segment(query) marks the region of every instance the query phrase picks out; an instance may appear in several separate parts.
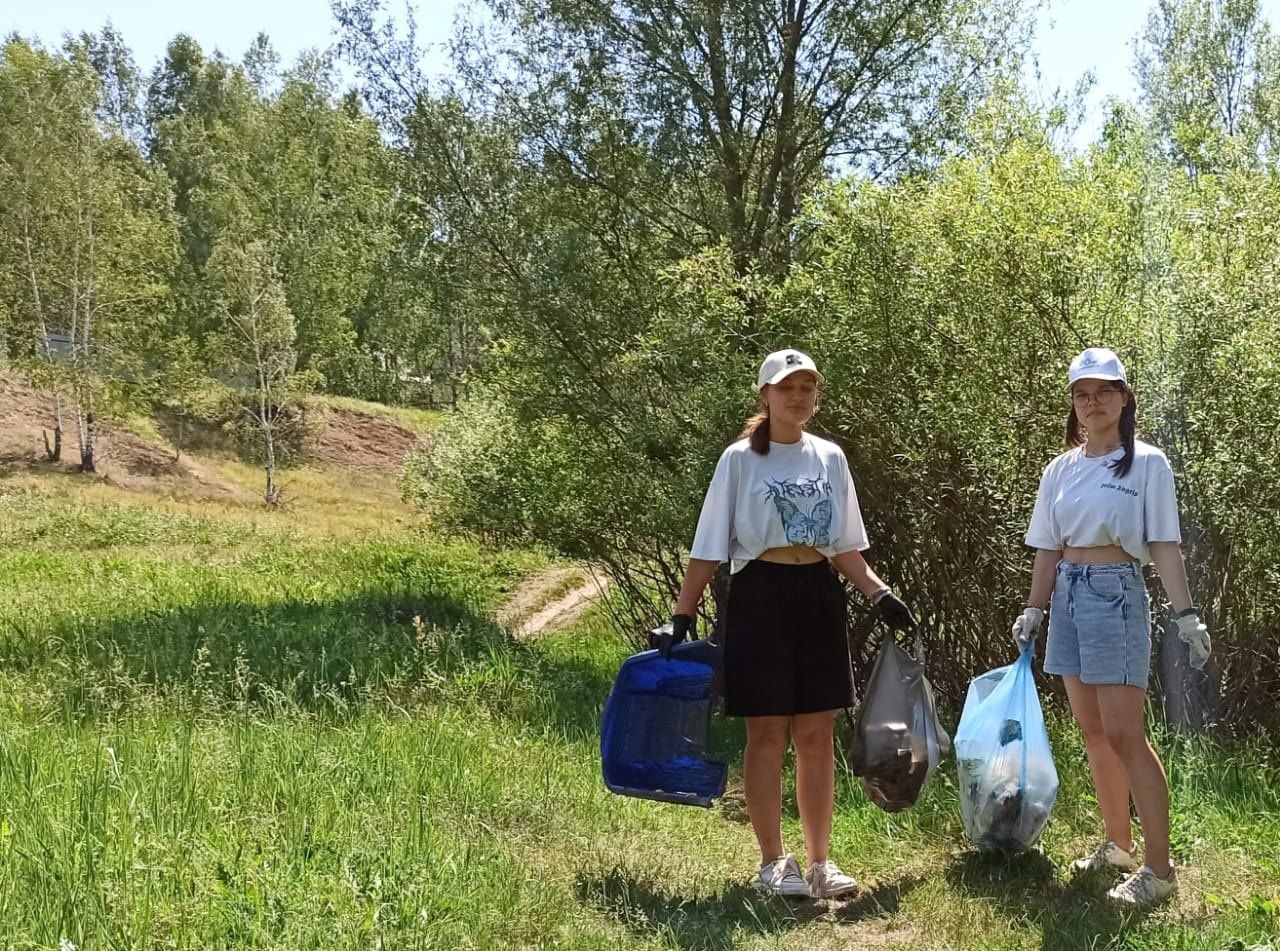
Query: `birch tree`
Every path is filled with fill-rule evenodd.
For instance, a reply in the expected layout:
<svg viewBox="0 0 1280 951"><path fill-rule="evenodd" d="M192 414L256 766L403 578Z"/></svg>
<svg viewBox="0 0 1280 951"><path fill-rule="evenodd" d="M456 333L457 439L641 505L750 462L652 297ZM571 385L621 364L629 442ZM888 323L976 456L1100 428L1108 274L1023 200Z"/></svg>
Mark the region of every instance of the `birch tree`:
<svg viewBox="0 0 1280 951"><path fill-rule="evenodd" d="M168 284L176 259L176 232L167 185L119 130L98 125L101 86L84 50L73 43L66 54L53 54L15 37L0 52L0 216L15 338L26 341L15 354L34 382L53 393L54 437L45 447L51 459L60 459L68 416L73 426L82 471L97 471L97 431L102 407L116 402L149 372L148 353L168 315Z"/></svg>
<svg viewBox="0 0 1280 951"><path fill-rule="evenodd" d="M263 497L268 506L275 507L284 503L284 495L276 474L283 455L281 432L289 419L300 414L305 399L321 381L314 370L298 370L297 325L288 305L274 257L264 242L248 239L219 241L210 257L209 272L215 289L217 326L207 343L210 352L216 355L226 380L249 398L241 400L241 416L256 440L265 474Z"/></svg>

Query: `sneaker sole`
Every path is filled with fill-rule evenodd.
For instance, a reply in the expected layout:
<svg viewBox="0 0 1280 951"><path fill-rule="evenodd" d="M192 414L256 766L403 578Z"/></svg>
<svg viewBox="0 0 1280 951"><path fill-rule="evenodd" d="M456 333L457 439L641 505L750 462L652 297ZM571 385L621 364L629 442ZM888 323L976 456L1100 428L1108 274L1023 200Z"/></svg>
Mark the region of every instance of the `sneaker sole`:
<svg viewBox="0 0 1280 951"><path fill-rule="evenodd" d="M1093 866L1081 867L1073 863L1071 869L1073 875L1085 875L1099 873L1119 873L1127 875L1131 874L1137 870L1139 866L1135 864L1129 867L1117 865Z"/></svg>
<svg viewBox="0 0 1280 951"><path fill-rule="evenodd" d="M1152 909L1171 902L1176 897L1172 894L1147 902L1139 902L1115 897L1108 894L1107 897L1111 904L1127 908L1139 910Z"/></svg>
<svg viewBox="0 0 1280 951"><path fill-rule="evenodd" d="M807 898L811 897L808 887L806 885L802 890L798 890L798 886L791 886L784 888L776 888L757 882L755 885L756 890L764 894L773 895L789 898Z"/></svg>
<svg viewBox="0 0 1280 951"><path fill-rule="evenodd" d="M847 898L855 896L861 892L861 887L856 884L841 890L829 891L819 894L810 892L811 897L818 899L832 899Z"/></svg>
<svg viewBox="0 0 1280 951"><path fill-rule="evenodd" d="M1154 908L1172 901L1177 897L1177 889L1175 888L1166 895L1144 902L1140 902L1117 896L1108 891L1107 898L1111 903L1129 908L1142 909Z"/></svg>

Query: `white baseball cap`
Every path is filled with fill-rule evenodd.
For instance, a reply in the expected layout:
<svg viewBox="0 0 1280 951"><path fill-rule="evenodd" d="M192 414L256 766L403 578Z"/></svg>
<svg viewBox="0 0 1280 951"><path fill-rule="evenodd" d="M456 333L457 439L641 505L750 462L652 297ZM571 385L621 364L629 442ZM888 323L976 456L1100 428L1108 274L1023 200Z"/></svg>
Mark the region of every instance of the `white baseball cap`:
<svg viewBox="0 0 1280 951"><path fill-rule="evenodd" d="M753 388L758 392L765 386L776 384L793 373L800 371L812 372L819 382L825 382L811 357L800 351L793 349L783 349L769 354L761 364L757 381Z"/></svg>
<svg viewBox="0 0 1280 951"><path fill-rule="evenodd" d="M1069 387L1080 379L1094 379L1127 383L1127 375L1123 364L1120 359L1112 350L1105 348L1087 348L1071 361L1068 374L1068 383Z"/></svg>

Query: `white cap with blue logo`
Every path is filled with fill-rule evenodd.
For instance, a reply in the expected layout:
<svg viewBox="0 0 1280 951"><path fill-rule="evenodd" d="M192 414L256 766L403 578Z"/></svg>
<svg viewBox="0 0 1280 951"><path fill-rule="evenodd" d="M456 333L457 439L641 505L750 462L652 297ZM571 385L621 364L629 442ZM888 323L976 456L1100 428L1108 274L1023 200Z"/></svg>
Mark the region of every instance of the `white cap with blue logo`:
<svg viewBox="0 0 1280 951"><path fill-rule="evenodd" d="M1126 369L1119 358L1111 349L1094 347L1086 349L1071 361L1068 374L1068 387L1082 379L1094 379L1127 383Z"/></svg>

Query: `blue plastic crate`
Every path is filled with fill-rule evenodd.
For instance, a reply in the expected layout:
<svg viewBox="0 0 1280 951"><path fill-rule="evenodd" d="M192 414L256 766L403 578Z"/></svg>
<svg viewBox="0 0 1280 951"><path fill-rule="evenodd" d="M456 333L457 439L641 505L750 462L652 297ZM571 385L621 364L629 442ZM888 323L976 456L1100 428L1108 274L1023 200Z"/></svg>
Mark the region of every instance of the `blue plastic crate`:
<svg viewBox="0 0 1280 951"><path fill-rule="evenodd" d="M727 764L707 760L707 745L713 702L711 683L719 658L719 648L705 639L676 644L667 660L655 650L644 651L624 661L603 711L601 737L602 772L606 788L621 795L708 807L725 791Z"/></svg>

